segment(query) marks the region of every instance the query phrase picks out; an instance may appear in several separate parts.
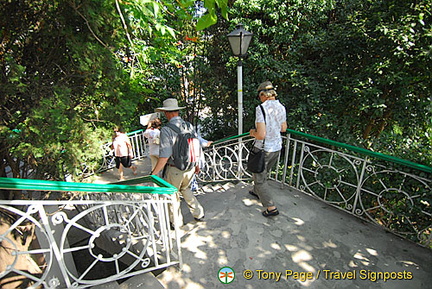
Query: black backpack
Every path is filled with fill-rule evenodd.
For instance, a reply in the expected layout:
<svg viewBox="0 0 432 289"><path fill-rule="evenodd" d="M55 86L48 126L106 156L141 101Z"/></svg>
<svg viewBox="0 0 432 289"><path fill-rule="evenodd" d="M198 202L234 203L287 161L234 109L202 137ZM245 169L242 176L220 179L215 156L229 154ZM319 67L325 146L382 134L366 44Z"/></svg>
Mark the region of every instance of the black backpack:
<svg viewBox="0 0 432 289"><path fill-rule="evenodd" d="M172 123L168 123L167 126L171 129L178 135L173 147L173 154L172 156L175 166L182 171L190 169L196 164L195 156L190 144L195 137L192 130L182 130Z"/></svg>

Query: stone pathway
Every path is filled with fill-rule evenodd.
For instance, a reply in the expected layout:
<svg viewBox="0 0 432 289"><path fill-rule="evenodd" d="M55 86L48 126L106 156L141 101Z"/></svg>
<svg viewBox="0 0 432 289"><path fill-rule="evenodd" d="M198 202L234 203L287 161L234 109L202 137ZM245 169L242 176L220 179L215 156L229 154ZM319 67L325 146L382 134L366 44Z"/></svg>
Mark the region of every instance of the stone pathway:
<svg viewBox="0 0 432 289"><path fill-rule="evenodd" d="M185 226L186 232L182 239L183 269L172 267L157 277L165 287L171 289L236 288L256 289L279 288L375 288L402 289L411 288L422 289L431 288L432 278L432 251L402 239L374 225L369 224L300 192L290 190L286 187L281 190L279 184L273 182L272 187L281 214L275 217L266 218L261 215L262 208L260 203L247 193L250 188L249 184L241 183L237 185L226 185L214 191L210 189L198 197L206 211L206 221L197 223L192 218L187 208L183 206L184 221L189 223ZM226 265L235 270L235 280L229 284L222 284L218 278L218 271Z"/></svg>
<svg viewBox="0 0 432 289"><path fill-rule="evenodd" d="M365 222L353 216L302 193L273 182L272 186L274 197L281 214L275 217L266 218L261 215L262 207L258 200L248 194L251 185L246 183L232 184L224 184L201 188L198 198L206 212L205 222L195 222L183 201L182 210L186 225L182 227L182 244L183 266L169 268L156 277L166 289L243 288L249 289L286 288L310 288L314 289L341 288L429 289L432 283L432 250L421 247L385 231L380 227ZM218 278L220 268L229 266L236 274L232 284L223 284ZM95 182L117 182L117 170L110 170L95 179ZM135 161L138 166L138 175L146 175L150 170L149 159ZM134 178L131 170L125 172L125 178Z"/></svg>

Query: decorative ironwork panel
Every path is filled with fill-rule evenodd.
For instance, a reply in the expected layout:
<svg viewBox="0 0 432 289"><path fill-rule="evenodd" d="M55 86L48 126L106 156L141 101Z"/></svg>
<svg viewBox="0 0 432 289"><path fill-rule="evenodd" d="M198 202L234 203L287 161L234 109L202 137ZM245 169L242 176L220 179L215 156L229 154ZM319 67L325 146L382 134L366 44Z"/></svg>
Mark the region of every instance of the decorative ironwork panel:
<svg viewBox="0 0 432 289"><path fill-rule="evenodd" d="M284 138L284 145L277 164L270 174L271 178L282 183L293 187L312 195L329 204L342 209L354 215L381 225L395 233L427 246L432 246L432 195L431 188L432 184L431 175L404 165L390 161L386 158L382 159L373 156L373 153L364 154L350 150L346 144L341 147L330 144L321 145L319 141L302 140L291 135ZM205 162L198 179L203 182L233 181L250 180L252 175L245 170L252 138L244 136L223 141L205 150Z"/></svg>
<svg viewBox="0 0 432 289"><path fill-rule="evenodd" d="M0 288L36 288L42 285L46 288L54 288L60 284L59 279L55 277L48 277L48 274L55 258L54 248L49 240L51 239L50 232L46 227L41 216L44 212L43 207L36 204L28 206L8 206L0 203L0 242L1 246L0 279ZM48 244L45 246L38 246L42 243ZM37 243L33 241L37 237Z"/></svg>
<svg viewBox="0 0 432 289"><path fill-rule="evenodd" d="M305 145L303 157L299 165L299 172L301 180L299 188L314 195L327 202L341 207L347 210L353 210L354 206L356 191L359 181L362 161L354 157L343 154L317 146Z"/></svg>
<svg viewBox="0 0 432 289"><path fill-rule="evenodd" d="M251 175L246 169L247 158L249 154L249 149L252 139L246 140L238 139L231 141L222 142L204 150L205 158L198 179L205 182L211 182L243 180L249 179Z"/></svg>
<svg viewBox="0 0 432 289"><path fill-rule="evenodd" d="M283 181L285 184L291 185L320 199L331 205L336 206L354 215L378 224L399 235L426 246L432 246L432 193L431 188L432 182L427 173L368 156L333 147L326 147L289 137L284 151Z"/></svg>
<svg viewBox="0 0 432 289"><path fill-rule="evenodd" d="M416 240L421 244L427 245L431 243L432 219L432 199L431 182L418 176L401 171L389 169L378 165L369 165L366 169L366 173L360 189L359 202L361 213L370 220L412 240Z"/></svg>
<svg viewBox="0 0 432 289"><path fill-rule="evenodd" d="M178 232L170 230L168 211L168 205L172 202L168 195L126 194L106 193L108 194L86 194L94 200L68 201L0 201L1 224L0 229L0 243L4 250L0 270L1 288L16 283L27 288L84 288L117 280L163 268L180 263L181 256ZM127 195L133 195L130 199Z"/></svg>

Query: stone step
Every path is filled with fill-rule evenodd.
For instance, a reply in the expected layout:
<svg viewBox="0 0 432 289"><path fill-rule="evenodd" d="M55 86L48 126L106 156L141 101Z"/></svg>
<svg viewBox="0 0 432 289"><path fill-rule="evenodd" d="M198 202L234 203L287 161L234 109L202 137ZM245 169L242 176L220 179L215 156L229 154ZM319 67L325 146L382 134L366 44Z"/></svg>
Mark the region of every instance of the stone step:
<svg viewBox="0 0 432 289"><path fill-rule="evenodd" d="M96 289L119 289L120 287L118 283L114 281L110 282L104 284L98 285L91 287L89 288Z"/></svg>

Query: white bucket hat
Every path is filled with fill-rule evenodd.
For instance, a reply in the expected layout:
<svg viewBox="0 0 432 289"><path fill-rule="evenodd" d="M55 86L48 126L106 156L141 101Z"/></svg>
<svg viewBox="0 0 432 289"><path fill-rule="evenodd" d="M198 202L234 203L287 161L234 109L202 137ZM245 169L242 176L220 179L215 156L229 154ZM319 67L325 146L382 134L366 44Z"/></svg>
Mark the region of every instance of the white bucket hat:
<svg viewBox="0 0 432 289"><path fill-rule="evenodd" d="M178 106L178 102L176 99L172 98L169 98L164 101L163 102L163 107L160 107L155 109L156 112L167 111L175 111L186 108L184 107L180 107Z"/></svg>

